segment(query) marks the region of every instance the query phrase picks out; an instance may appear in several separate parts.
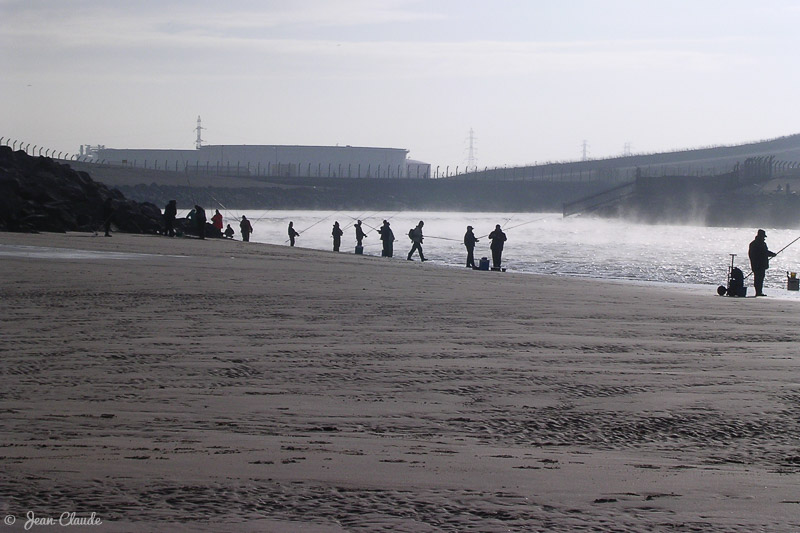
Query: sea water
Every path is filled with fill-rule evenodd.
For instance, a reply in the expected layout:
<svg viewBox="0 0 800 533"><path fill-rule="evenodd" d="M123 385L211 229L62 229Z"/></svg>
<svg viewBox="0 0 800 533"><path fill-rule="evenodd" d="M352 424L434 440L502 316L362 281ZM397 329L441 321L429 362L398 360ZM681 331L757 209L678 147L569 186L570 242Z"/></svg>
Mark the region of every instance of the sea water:
<svg viewBox="0 0 800 533"><path fill-rule="evenodd" d="M501 213L355 211L221 210L225 224L230 224L240 240L239 222L242 214L249 218L254 229L250 241L288 246L288 224L291 220L299 234L295 246L332 251L332 226L336 220L344 231L340 253L355 253L355 221L361 218L367 237L364 241L364 255L381 256L381 244L377 230L385 219L389 221L395 236L394 259L403 261L412 246L407 234L420 220L424 221L424 254L432 263L464 268L466 255L463 238L467 225L471 225L480 241L475 248L476 263L482 257L491 258L488 235L499 223L507 236L503 254L503 265L511 272L517 272L618 280L631 282L685 284L711 291L726 283L732 253L734 265L749 274L748 246L759 228L706 227L699 225L645 225L622 220L581 216L565 218L557 213ZM765 291L771 296L800 297L799 293L786 291L787 271L800 272L800 240L772 260L765 280ZM800 230L779 230L765 227L769 249L776 252L799 236ZM746 280L749 295L754 294L751 277ZM215 210L211 208L206 211L209 221Z"/></svg>

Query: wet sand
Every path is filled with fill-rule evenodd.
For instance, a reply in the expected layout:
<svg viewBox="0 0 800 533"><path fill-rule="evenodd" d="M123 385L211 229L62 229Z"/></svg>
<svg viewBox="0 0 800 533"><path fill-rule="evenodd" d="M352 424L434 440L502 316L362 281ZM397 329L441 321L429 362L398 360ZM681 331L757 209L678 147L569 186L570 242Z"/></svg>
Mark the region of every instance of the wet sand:
<svg viewBox="0 0 800 533"><path fill-rule="evenodd" d="M766 298L728 299L708 291L507 273L475 272L403 260L391 260L252 243L123 235L106 238L84 234L0 235L0 245L49 247L140 255L120 258L95 254L47 258L0 253L2 412L0 506L18 521L8 531L22 530L26 512L58 518L61 512L94 513L104 522L85 531L410 531L788 531L800 528L800 358L798 354L800 302Z"/></svg>

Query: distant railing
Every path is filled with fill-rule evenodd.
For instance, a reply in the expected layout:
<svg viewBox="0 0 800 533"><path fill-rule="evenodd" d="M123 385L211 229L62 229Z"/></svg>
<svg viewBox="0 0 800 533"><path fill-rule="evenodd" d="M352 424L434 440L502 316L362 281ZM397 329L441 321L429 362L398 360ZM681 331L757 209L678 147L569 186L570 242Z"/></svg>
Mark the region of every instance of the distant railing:
<svg viewBox="0 0 800 533"><path fill-rule="evenodd" d="M512 167L477 168L462 166L437 166L433 168L425 164L387 165L292 162L245 163L216 161L141 160L109 162L89 154L74 154L3 136L0 143L33 156L42 156L64 161L76 161L85 163L202 175L236 177L345 178L375 178L394 179L398 178L480 180L494 181L603 182L611 184L627 183L638 177L695 176L699 177L717 175L733 172L743 172L744 176L761 181L775 177L800 176L800 161L776 161L773 156L746 157L742 166L738 163L714 165L709 163L703 165L681 164L639 165L647 155L675 156L696 150L690 150L657 154L642 154L584 161L558 162ZM742 152L748 145L703 148L700 152L721 148ZM766 142L787 142L797 136L789 136Z"/></svg>
<svg viewBox="0 0 800 533"><path fill-rule="evenodd" d="M251 163L212 161L181 162L177 161L139 160L124 160L118 165L124 167L181 172L198 175L237 177L276 177L299 178L383 178L387 179L406 178L429 179L429 174L424 165L380 165L304 163Z"/></svg>
<svg viewBox="0 0 800 533"><path fill-rule="evenodd" d="M11 148L15 151L20 150L31 156L41 156L59 160L70 161L78 161L86 163L104 164L106 160L97 160L87 155L77 154L70 153L66 151L59 151L56 149L49 148L28 142L15 139L11 137L0 137L0 146L7 146Z"/></svg>

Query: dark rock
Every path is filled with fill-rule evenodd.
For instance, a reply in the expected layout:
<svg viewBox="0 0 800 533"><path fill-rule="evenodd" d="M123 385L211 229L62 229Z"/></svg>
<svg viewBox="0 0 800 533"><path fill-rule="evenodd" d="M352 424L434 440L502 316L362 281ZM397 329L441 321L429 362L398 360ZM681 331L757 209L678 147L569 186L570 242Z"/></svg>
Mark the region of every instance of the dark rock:
<svg viewBox="0 0 800 533"><path fill-rule="evenodd" d="M21 151L13 152L8 146L0 146L0 230L11 231L93 231L101 229L104 223L103 204L110 198L113 211L112 226L118 231L136 233L157 233L161 228L161 212L155 205L127 200L122 193L93 180L88 173L73 171L68 165L60 164L50 158L29 156Z"/></svg>

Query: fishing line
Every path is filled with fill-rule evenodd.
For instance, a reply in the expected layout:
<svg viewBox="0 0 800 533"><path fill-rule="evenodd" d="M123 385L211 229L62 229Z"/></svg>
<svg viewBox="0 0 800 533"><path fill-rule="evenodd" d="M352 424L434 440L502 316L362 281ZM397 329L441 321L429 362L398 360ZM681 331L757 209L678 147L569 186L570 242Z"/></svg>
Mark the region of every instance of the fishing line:
<svg viewBox="0 0 800 533"><path fill-rule="evenodd" d="M334 212L327 216L319 220L310 226L309 226L301 231L298 231L298 234L301 234L309 230L320 223L324 221L341 212L341 210ZM290 241L290 239L287 239L283 242L285 243Z"/></svg>
<svg viewBox="0 0 800 533"><path fill-rule="evenodd" d="M355 224L355 221L362 219L366 212L361 213L358 217L353 217L350 215L346 215L351 218L351 222L347 224L348 225L341 229L343 230L343 231L350 228L351 227Z"/></svg>
<svg viewBox="0 0 800 533"><path fill-rule="evenodd" d="M397 212L385 219L387 222L396 216L403 212L404 211L399 211ZM379 231L381 231L380 230L371 226L368 226L373 229L371 230ZM373 216L377 215L382 212L378 211ZM368 235L372 231L369 231L365 234Z"/></svg>
<svg viewBox="0 0 800 533"><path fill-rule="evenodd" d="M227 214L229 219L234 219L234 220L242 218L237 214L233 213L215 197L209 193L209 195L219 206L223 208L223 211ZM232 217L230 216L233 215Z"/></svg>
<svg viewBox="0 0 800 533"><path fill-rule="evenodd" d="M190 189L190 194L192 198L192 201L193 205L197 205L197 203L196 199L194 195L194 189L189 179L189 175L187 173L186 176L187 183Z"/></svg>
<svg viewBox="0 0 800 533"><path fill-rule="evenodd" d="M259 217L254 220L254 222L258 222L262 220L262 219L266 217L267 213L268 213L273 210L271 209L266 209Z"/></svg>
<svg viewBox="0 0 800 533"><path fill-rule="evenodd" d="M428 235L424 235L423 238L430 238L434 239L447 240L451 241L460 242L460 240L458 239L449 238L445 237L432 236Z"/></svg>

